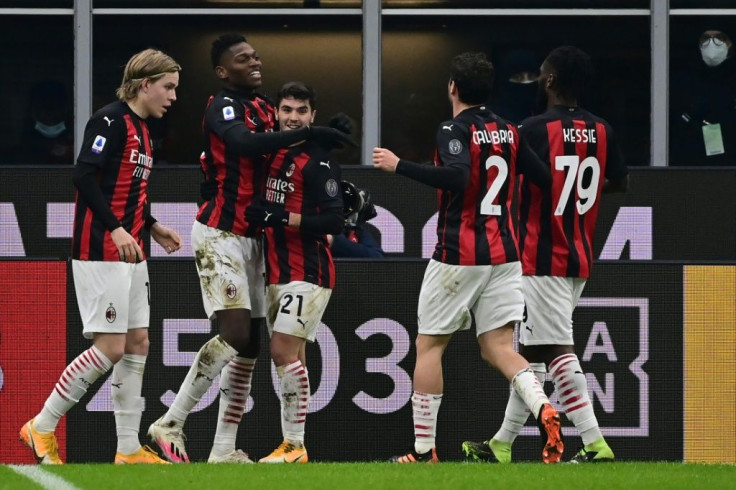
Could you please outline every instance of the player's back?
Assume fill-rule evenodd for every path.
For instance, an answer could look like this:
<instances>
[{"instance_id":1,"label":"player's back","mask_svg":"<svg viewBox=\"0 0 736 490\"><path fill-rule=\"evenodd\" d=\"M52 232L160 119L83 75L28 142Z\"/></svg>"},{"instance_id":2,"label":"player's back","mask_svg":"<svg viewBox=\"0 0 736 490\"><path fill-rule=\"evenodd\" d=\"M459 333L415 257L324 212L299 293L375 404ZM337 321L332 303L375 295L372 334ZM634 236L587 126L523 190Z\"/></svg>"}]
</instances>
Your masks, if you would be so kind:
<instances>
[{"instance_id":1,"label":"player's back","mask_svg":"<svg viewBox=\"0 0 736 490\"><path fill-rule=\"evenodd\" d=\"M253 236L256 228L245 221L244 210L251 202L254 196L260 194L265 174L266 159L264 155L245 156L237 150L228 146L224 139L224 134L237 126L245 126L251 133L272 131L275 123L274 107L269 98L253 93L246 94L224 89L217 96L211 97L206 108L203 122L204 150L200 159L202 169L208 179L217 183L217 191L214 197L201 206L196 219L209 226L245 236Z\"/></svg>"},{"instance_id":2,"label":"player's back","mask_svg":"<svg viewBox=\"0 0 736 490\"><path fill-rule=\"evenodd\" d=\"M593 256L593 235L598 213L601 192L605 178L615 178L626 174L626 169L609 124L601 118L579 107L555 106L543 114L526 119L520 126L520 133L550 169L552 176L552 187L540 188L526 182L522 183L519 212L519 239L524 274L589 278Z\"/></svg>"},{"instance_id":3,"label":"player's back","mask_svg":"<svg viewBox=\"0 0 736 490\"><path fill-rule=\"evenodd\" d=\"M516 159L519 146L519 135L516 127L495 114L485 106L476 106L465 110L452 120L441 123L437 133L436 166L469 165L469 177L467 185L463 191L439 191L438 241L433 258L444 263L463 265L485 265L506 263L519 260L517 243L511 219L510 208L516 183Z\"/></svg>"}]
</instances>

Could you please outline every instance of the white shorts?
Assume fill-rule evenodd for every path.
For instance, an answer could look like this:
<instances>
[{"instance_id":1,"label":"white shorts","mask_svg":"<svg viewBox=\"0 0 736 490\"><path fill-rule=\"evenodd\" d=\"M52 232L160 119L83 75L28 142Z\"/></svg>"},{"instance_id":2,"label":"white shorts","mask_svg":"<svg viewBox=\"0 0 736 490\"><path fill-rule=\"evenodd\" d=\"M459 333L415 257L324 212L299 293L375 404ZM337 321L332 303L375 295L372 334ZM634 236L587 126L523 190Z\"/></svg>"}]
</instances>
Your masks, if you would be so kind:
<instances>
[{"instance_id":1,"label":"white shorts","mask_svg":"<svg viewBox=\"0 0 736 490\"><path fill-rule=\"evenodd\" d=\"M286 284L273 284L268 286L267 291L268 312L267 319L267 327L271 335L274 331L305 339L311 342L315 340L318 329L332 293L331 289L318 286L311 283L300 281L296 281Z\"/></svg>"},{"instance_id":2,"label":"white shorts","mask_svg":"<svg viewBox=\"0 0 736 490\"><path fill-rule=\"evenodd\" d=\"M146 261L134 264L122 262L72 260L72 270L78 305L83 325L83 334L85 338L92 339L95 333L127 333L128 329L148 328L150 319L150 297L148 267Z\"/></svg>"},{"instance_id":3,"label":"white shorts","mask_svg":"<svg viewBox=\"0 0 736 490\"><path fill-rule=\"evenodd\" d=\"M504 264L476 266L452 265L430 260L425 272L418 303L418 333L426 335L444 335L471 328L471 313L476 323L476 335L499 328L511 322L518 322L522 318L524 303L521 286L521 266L519 261Z\"/></svg>"},{"instance_id":4,"label":"white shorts","mask_svg":"<svg viewBox=\"0 0 736 490\"><path fill-rule=\"evenodd\" d=\"M213 318L216 311L231 309L247 309L251 311L251 318L265 318L265 267L262 240L240 236L230 232L211 227L195 221L191 232L192 245L195 255L195 261L199 276L204 308L208 318Z\"/></svg>"},{"instance_id":5,"label":"white shorts","mask_svg":"<svg viewBox=\"0 0 736 490\"><path fill-rule=\"evenodd\" d=\"M586 279L550 276L522 276L522 282L526 306L525 315L520 327L519 342L524 345L574 345L572 316L580 298L586 283Z\"/></svg>"}]
</instances>

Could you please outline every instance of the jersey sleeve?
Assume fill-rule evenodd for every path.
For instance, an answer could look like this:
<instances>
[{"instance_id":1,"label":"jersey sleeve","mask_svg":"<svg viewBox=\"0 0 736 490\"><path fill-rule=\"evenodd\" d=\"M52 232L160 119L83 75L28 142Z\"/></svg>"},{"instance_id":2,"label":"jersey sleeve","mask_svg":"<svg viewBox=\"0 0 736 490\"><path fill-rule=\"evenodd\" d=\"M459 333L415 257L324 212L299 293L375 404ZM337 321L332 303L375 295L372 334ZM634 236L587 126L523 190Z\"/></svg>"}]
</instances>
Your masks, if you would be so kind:
<instances>
[{"instance_id":1,"label":"jersey sleeve","mask_svg":"<svg viewBox=\"0 0 736 490\"><path fill-rule=\"evenodd\" d=\"M205 111L205 124L222 139L226 132L234 127L245 127L244 118L245 120L245 110L242 103L229 97L217 96L212 101Z\"/></svg>"},{"instance_id":2,"label":"jersey sleeve","mask_svg":"<svg viewBox=\"0 0 736 490\"><path fill-rule=\"evenodd\" d=\"M447 167L461 165L469 167L471 161L468 148L469 140L469 133L468 128L460 124L456 121L444 121L438 128L436 135L437 150L442 166Z\"/></svg>"},{"instance_id":3,"label":"jersey sleeve","mask_svg":"<svg viewBox=\"0 0 736 490\"><path fill-rule=\"evenodd\" d=\"M610 125L606 125L607 138L608 140L606 169L605 172L605 178L612 181L618 181L628 175L628 169L623 158L623 154L615 134Z\"/></svg>"},{"instance_id":4,"label":"jersey sleeve","mask_svg":"<svg viewBox=\"0 0 736 490\"><path fill-rule=\"evenodd\" d=\"M320 210L325 210L338 208L342 210L343 206L341 189L340 185L341 177L341 169L339 163L329 158L325 155L323 158L317 157L313 158L305 168L304 179L309 185L306 191L310 197L310 200L316 204Z\"/></svg>"},{"instance_id":5,"label":"jersey sleeve","mask_svg":"<svg viewBox=\"0 0 736 490\"><path fill-rule=\"evenodd\" d=\"M95 114L88 122L85 128L82 146L77 161L100 167L113 155L117 153L121 153L124 146L127 134L125 121L121 115L103 114Z\"/></svg>"}]
</instances>

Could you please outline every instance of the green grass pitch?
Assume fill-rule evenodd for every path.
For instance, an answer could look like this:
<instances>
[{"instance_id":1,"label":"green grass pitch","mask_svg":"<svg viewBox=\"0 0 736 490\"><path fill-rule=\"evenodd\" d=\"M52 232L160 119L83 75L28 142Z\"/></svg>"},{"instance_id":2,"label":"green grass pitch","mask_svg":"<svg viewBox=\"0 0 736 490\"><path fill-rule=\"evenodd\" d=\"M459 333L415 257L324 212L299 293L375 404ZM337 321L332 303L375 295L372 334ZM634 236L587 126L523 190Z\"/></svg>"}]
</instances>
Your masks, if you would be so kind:
<instances>
[{"instance_id":1,"label":"green grass pitch","mask_svg":"<svg viewBox=\"0 0 736 490\"><path fill-rule=\"evenodd\" d=\"M43 466L41 470L63 478L71 488L117 490L166 489L183 490L187 489L214 490L237 489L351 490L366 489L376 490L393 489L505 489L524 490L533 488L550 489L659 489L717 489L736 488L736 465L716 465L669 463L622 463L578 465L566 464L547 466L540 463L524 463L505 465L470 463L443 463L435 465L399 465L384 463L311 463L304 465L212 465L200 464L161 466L119 466L104 464L73 464L57 467ZM7 466L0 465L0 489L50 488L54 485L39 485Z\"/></svg>"}]
</instances>

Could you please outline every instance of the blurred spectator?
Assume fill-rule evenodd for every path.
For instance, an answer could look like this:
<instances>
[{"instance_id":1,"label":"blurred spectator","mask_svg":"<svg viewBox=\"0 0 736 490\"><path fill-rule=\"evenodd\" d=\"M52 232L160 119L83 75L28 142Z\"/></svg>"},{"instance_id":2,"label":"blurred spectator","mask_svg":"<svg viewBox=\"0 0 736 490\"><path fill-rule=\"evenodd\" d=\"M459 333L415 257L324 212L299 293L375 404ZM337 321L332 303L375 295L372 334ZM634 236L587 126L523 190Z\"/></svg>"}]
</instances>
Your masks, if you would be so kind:
<instances>
[{"instance_id":1,"label":"blurred spectator","mask_svg":"<svg viewBox=\"0 0 736 490\"><path fill-rule=\"evenodd\" d=\"M366 222L375 217L377 213L370 199L370 193L366 190L357 188L354 184L347 181L342 181L343 210L345 218L345 229L342 235L328 236L333 257L376 258L384 258L386 254L366 226Z\"/></svg>"},{"instance_id":2,"label":"blurred spectator","mask_svg":"<svg viewBox=\"0 0 736 490\"><path fill-rule=\"evenodd\" d=\"M497 93L491 102L491 108L495 113L511 122L518 124L524 119L535 114L535 108L537 100L539 68L540 64L532 52L524 49L515 49L506 55L497 69L498 77L498 84Z\"/></svg>"},{"instance_id":3,"label":"blurred spectator","mask_svg":"<svg viewBox=\"0 0 736 490\"><path fill-rule=\"evenodd\" d=\"M31 88L29 103L29 117L22 132L20 145L17 149L14 163L25 164L59 164L72 165L74 160L74 136L68 96L64 87L59 81L42 81Z\"/></svg>"},{"instance_id":4,"label":"blurred spectator","mask_svg":"<svg viewBox=\"0 0 736 490\"><path fill-rule=\"evenodd\" d=\"M700 59L694 68L672 76L670 159L671 165L736 165L736 71L733 42L727 34L719 30L705 30L698 40Z\"/></svg>"}]
</instances>

